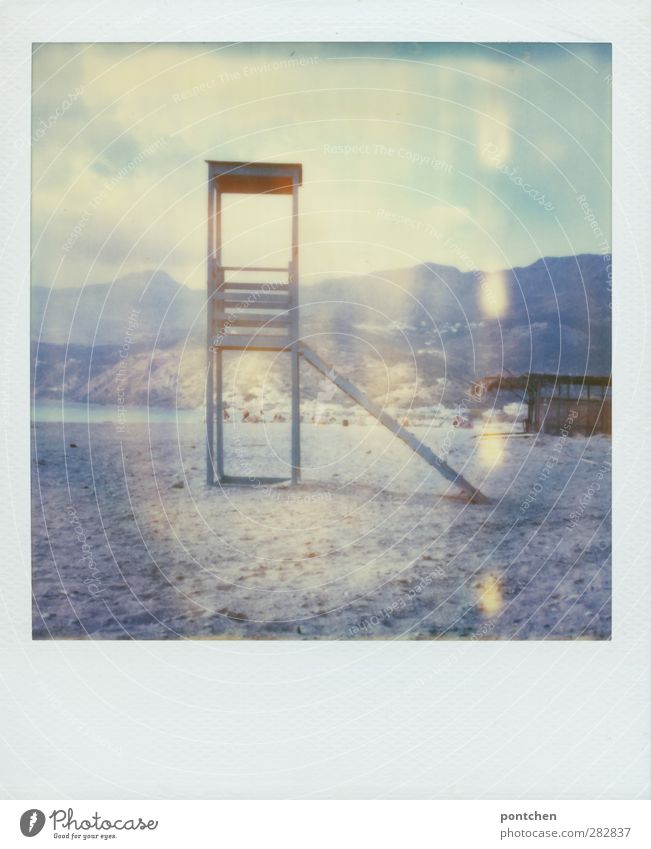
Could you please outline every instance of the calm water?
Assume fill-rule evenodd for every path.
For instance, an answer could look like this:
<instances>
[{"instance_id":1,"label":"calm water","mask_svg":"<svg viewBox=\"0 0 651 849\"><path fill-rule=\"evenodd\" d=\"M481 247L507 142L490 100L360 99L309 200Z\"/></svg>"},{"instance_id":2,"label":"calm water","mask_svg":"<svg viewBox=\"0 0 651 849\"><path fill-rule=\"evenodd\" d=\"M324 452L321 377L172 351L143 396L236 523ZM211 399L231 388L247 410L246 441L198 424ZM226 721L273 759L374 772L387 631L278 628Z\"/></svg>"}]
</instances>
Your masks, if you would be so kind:
<instances>
[{"instance_id":1,"label":"calm water","mask_svg":"<svg viewBox=\"0 0 651 849\"><path fill-rule=\"evenodd\" d=\"M168 423L183 422L194 423L203 421L203 409L174 409L158 407L133 406L129 405L119 408L115 405L109 406L76 402L68 402L62 407L61 403L56 401L38 401L32 408L32 420L38 422L59 422L63 419L67 423L116 423L120 421L126 423L146 422L159 423Z\"/></svg>"}]
</instances>

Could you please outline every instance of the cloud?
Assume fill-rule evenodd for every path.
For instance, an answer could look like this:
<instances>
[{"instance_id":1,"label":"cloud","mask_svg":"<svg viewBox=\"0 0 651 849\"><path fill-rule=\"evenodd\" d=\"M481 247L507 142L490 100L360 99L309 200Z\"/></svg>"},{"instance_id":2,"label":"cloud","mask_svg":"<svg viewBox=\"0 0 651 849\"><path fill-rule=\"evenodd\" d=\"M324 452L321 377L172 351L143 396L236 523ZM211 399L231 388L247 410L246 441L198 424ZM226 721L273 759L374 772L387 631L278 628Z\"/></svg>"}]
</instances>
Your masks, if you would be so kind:
<instances>
[{"instance_id":1,"label":"cloud","mask_svg":"<svg viewBox=\"0 0 651 849\"><path fill-rule=\"evenodd\" d=\"M159 44L36 45L33 62L33 127L48 127L33 144L33 278L45 284L78 285L157 265L198 288L205 282L206 159L300 161L305 169L301 194L301 266L305 281L324 275L433 261L455 264L484 263L488 269L530 263L540 256L595 251L594 237L575 200L584 193L605 233L610 229L610 53L600 45L482 45L294 44L189 45ZM247 227L255 214L252 205L233 203L228 239L245 255L261 256L282 249L280 228ZM549 213L486 155L498 148L499 160L553 203Z\"/></svg>"}]
</instances>

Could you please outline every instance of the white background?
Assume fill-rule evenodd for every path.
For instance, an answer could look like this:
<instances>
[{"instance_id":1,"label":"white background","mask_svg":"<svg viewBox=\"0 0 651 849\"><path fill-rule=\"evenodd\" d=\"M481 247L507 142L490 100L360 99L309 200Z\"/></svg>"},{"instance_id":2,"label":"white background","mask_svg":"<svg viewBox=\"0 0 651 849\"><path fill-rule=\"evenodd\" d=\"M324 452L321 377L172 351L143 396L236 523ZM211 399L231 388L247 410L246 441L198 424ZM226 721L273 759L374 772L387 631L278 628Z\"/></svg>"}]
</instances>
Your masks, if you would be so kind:
<instances>
[{"instance_id":1,"label":"white background","mask_svg":"<svg viewBox=\"0 0 651 849\"><path fill-rule=\"evenodd\" d=\"M0 801L0 838L4 849L29 846L68 846L161 847L228 845L278 847L310 846L314 849L329 849L333 846L371 846L375 849L393 849L397 846L425 845L484 849L531 846L566 847L623 846L627 849L648 849L651 833L647 802L636 801L575 801L571 802L527 801L428 802L396 801L390 806L381 801L296 802L256 801L186 801L171 804L152 800L87 802L76 800L33 800L29 803ZM155 830L113 831L116 839L85 841L83 835L97 832L70 829L70 838L63 844L59 838L67 833L63 819L70 807L77 822L98 813L101 819L158 821ZM27 844L18 827L22 813L36 807L45 815L45 823L34 844ZM626 838L569 837L566 832L601 828L629 829ZM541 838L539 832L555 830L566 837ZM521 819L536 812L550 819ZM521 832L536 832L535 836L523 840ZM51 816L55 811L56 831Z\"/></svg>"},{"instance_id":2,"label":"white background","mask_svg":"<svg viewBox=\"0 0 651 849\"><path fill-rule=\"evenodd\" d=\"M2 4L2 177L0 313L3 457L9 473L1 477L0 734L0 793L8 798L370 798L649 798L650 623L648 381L646 272L650 265L648 232L649 12L645 2L492 3L330 2L321 6L297 2L85 2L12 2ZM254 643L234 642L31 642L29 491L29 111L31 42L48 41L220 41L255 40L612 41L614 62L614 379L616 408L614 426L614 630L611 642Z\"/></svg>"}]
</instances>

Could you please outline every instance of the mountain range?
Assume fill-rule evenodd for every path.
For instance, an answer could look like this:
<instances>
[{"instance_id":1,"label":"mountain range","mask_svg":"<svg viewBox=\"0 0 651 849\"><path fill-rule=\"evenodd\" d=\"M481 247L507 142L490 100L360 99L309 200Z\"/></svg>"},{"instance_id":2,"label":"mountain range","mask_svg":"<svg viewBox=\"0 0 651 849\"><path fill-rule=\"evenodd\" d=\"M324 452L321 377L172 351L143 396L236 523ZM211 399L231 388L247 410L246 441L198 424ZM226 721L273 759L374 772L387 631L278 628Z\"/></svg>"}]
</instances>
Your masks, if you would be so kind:
<instances>
[{"instance_id":1,"label":"mountain range","mask_svg":"<svg viewBox=\"0 0 651 849\"><path fill-rule=\"evenodd\" d=\"M486 275L431 263L366 275L326 279L301 287L301 333L310 344L373 396L395 406L427 407L440 403L456 405L473 381L487 374L537 372L580 374L610 374L611 361L610 258L589 254L540 260L528 266ZM64 399L114 405L119 391L127 404L200 407L204 396L206 292L184 286L161 270L130 274L109 283L63 288L33 285L31 321L33 390L37 399ZM266 391L265 407L281 406L288 386L288 368L280 361L266 374L272 355L248 354L229 364L227 383L234 403L261 402ZM319 393L319 379L303 367L306 397ZM486 305L486 287L497 292L500 310Z\"/></svg>"}]
</instances>

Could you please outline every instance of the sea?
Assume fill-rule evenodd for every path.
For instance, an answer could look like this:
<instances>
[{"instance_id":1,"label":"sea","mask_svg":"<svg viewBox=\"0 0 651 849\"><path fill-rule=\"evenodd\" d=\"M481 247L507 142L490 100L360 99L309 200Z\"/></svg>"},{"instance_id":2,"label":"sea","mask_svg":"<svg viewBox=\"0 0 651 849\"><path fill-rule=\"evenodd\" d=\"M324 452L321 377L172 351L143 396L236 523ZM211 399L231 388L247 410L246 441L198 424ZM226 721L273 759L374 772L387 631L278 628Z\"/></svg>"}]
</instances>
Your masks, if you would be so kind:
<instances>
[{"instance_id":1,"label":"sea","mask_svg":"<svg viewBox=\"0 0 651 849\"><path fill-rule=\"evenodd\" d=\"M40 400L31 404L31 417L33 422L98 423L124 424L133 423L201 423L204 418L204 409L182 409L151 406L113 405L103 405L90 403L49 401Z\"/></svg>"}]
</instances>

